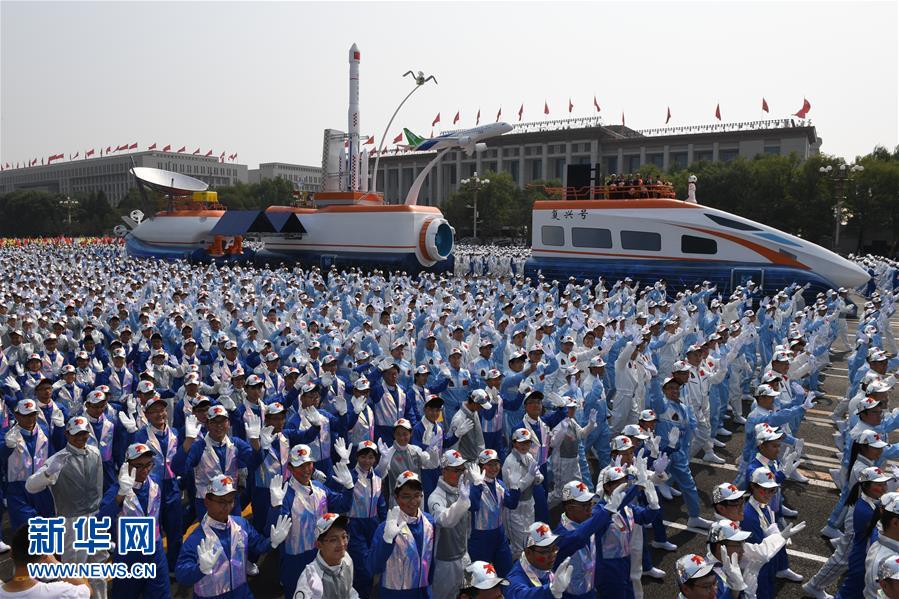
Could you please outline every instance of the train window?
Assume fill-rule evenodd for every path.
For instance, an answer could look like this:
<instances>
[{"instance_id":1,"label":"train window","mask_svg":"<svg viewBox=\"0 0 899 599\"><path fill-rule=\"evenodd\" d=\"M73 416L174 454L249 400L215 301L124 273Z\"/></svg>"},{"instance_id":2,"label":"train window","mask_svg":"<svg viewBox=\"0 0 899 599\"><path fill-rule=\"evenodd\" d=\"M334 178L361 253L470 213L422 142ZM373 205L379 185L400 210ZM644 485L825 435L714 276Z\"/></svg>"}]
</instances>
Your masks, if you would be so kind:
<instances>
[{"instance_id":1,"label":"train window","mask_svg":"<svg viewBox=\"0 0 899 599\"><path fill-rule=\"evenodd\" d=\"M623 230L621 233L621 244L623 249L646 251L661 251L661 235L657 233L637 231L629 231Z\"/></svg>"},{"instance_id":2,"label":"train window","mask_svg":"<svg viewBox=\"0 0 899 599\"><path fill-rule=\"evenodd\" d=\"M707 254L711 255L717 253L717 242L713 239L688 235L681 235L681 252L692 254Z\"/></svg>"},{"instance_id":3,"label":"train window","mask_svg":"<svg viewBox=\"0 0 899 599\"><path fill-rule=\"evenodd\" d=\"M560 226L550 226L546 225L541 228L542 241L543 245L550 246L564 246L564 229Z\"/></svg>"},{"instance_id":4,"label":"train window","mask_svg":"<svg viewBox=\"0 0 899 599\"><path fill-rule=\"evenodd\" d=\"M722 226L738 230L747 231L761 231L757 227L731 219L717 215L705 213L705 216L714 222Z\"/></svg>"},{"instance_id":5,"label":"train window","mask_svg":"<svg viewBox=\"0 0 899 599\"><path fill-rule=\"evenodd\" d=\"M612 240L611 231L607 229L579 227L572 227L572 244L576 247L599 248L612 248Z\"/></svg>"}]
</instances>

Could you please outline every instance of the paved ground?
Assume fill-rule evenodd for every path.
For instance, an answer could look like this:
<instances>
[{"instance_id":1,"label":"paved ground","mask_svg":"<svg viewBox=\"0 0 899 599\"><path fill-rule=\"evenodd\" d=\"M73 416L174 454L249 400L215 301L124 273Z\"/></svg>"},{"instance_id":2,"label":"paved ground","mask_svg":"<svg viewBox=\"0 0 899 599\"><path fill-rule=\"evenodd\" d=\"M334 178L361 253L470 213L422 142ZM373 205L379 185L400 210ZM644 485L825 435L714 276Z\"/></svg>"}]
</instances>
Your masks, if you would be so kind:
<instances>
[{"instance_id":1,"label":"paved ground","mask_svg":"<svg viewBox=\"0 0 899 599\"><path fill-rule=\"evenodd\" d=\"M832 356L832 364L824 371L826 375L823 385L825 395L807 415L799 433L805 440L805 460L800 470L812 480L808 485L788 481L784 489L787 504L800 512L797 521L805 520L809 526L793 540L788 552L792 569L808 578L814 574L831 553L830 545L819 534L839 494L827 471L839 463L831 437L834 430L830 416L839 399L844 396L847 387L846 354ZM669 599L677 594L673 584L674 561L685 553L705 553L705 532L685 528L687 516L680 499L670 502L662 501L665 518L669 525L669 540L679 546L677 553L654 550L655 564L669 574L661 581L643 578L645 599ZM719 466L698 462L693 469L703 506L703 515L711 519L711 499L709 490L719 483L733 480L736 465L743 443L743 427L738 426L736 432L717 453L728 462ZM261 573L250 582L254 595L261 599L280 597L277 573L278 569L277 555L270 555L260 563ZM799 584L783 583L779 587L777 597L787 599L804 597ZM7 581L12 574L9 560L0 555L0 578ZM190 590L176 588L175 597L191 597ZM899 320L894 320L894 332L899 333ZM749 405L744 405L744 414L749 412Z\"/></svg>"}]
</instances>

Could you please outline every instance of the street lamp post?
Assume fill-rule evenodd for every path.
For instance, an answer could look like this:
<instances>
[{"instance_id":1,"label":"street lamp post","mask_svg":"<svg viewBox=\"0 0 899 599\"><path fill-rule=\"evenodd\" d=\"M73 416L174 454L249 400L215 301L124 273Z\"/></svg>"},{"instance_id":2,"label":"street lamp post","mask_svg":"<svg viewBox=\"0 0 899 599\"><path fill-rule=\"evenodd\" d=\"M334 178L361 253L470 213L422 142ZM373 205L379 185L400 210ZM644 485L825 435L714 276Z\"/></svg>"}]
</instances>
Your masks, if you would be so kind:
<instances>
[{"instance_id":1,"label":"street lamp post","mask_svg":"<svg viewBox=\"0 0 899 599\"><path fill-rule=\"evenodd\" d=\"M477 238L477 223L478 215L477 206L478 192L482 186L485 186L490 183L490 180L485 178L483 179L479 177L477 172L475 171L471 178L462 179L459 183L473 190L473 205L466 206L473 209L473 230L472 237Z\"/></svg>"},{"instance_id":2,"label":"street lamp post","mask_svg":"<svg viewBox=\"0 0 899 599\"><path fill-rule=\"evenodd\" d=\"M420 88L427 82L433 80L437 85L437 79L432 75L427 77L421 70L416 73L410 70L403 75L404 77L412 75L415 81L415 86L404 98L397 107L386 126L378 148L373 171L369 188L372 194L376 193L378 167L380 158L391 126L395 118L399 111L408 99Z\"/></svg>"},{"instance_id":3,"label":"street lamp post","mask_svg":"<svg viewBox=\"0 0 899 599\"><path fill-rule=\"evenodd\" d=\"M60 206L66 208L67 212L67 223L69 232L71 232L72 218L72 210L79 205L79 201L68 196L64 197L66 198L59 201Z\"/></svg>"},{"instance_id":4,"label":"street lamp post","mask_svg":"<svg viewBox=\"0 0 899 599\"><path fill-rule=\"evenodd\" d=\"M863 171L864 167L860 165L848 165L842 164L836 169L831 165L819 167L819 172L833 181L835 185L835 202L833 210L835 223L834 228L834 236L833 248L835 252L839 252L839 247L841 226L845 226L852 217L852 214L843 206L846 199L845 190L847 182L851 180L857 174Z\"/></svg>"}]
</instances>

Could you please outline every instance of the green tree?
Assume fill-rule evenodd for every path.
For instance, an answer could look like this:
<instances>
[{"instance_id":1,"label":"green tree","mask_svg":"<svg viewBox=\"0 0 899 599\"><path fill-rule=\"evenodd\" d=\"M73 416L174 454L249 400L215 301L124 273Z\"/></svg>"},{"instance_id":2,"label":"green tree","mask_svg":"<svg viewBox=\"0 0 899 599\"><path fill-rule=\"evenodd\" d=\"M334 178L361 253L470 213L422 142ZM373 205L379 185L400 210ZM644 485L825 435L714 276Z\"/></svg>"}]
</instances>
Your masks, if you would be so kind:
<instances>
[{"instance_id":1,"label":"green tree","mask_svg":"<svg viewBox=\"0 0 899 599\"><path fill-rule=\"evenodd\" d=\"M514 226L521 218L522 202L519 191L509 172L497 173L488 171L480 178L489 180L488 184L482 184L477 192L477 203L479 216L478 231L478 238L487 238L505 236L506 227ZM473 184L463 185L443 203L442 208L444 215L457 232L457 237L467 237L473 234L473 208L475 191Z\"/></svg>"}]
</instances>

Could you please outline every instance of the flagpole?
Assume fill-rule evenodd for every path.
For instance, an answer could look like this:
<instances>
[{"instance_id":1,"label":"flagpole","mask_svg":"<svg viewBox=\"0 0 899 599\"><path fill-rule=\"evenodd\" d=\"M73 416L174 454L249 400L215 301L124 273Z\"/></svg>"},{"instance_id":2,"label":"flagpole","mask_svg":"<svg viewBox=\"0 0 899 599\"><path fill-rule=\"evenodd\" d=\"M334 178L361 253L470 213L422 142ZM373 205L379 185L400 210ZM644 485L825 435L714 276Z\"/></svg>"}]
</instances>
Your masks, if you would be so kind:
<instances>
[{"instance_id":1,"label":"flagpole","mask_svg":"<svg viewBox=\"0 0 899 599\"><path fill-rule=\"evenodd\" d=\"M381 142L379 146L371 181L369 187L372 194L376 194L377 177L380 157L386 142L386 138L394 120L399 111L405 103L415 91L422 87L427 81L432 80L437 84L436 78L432 76L426 78L422 72L419 72L417 76L410 71L403 75L405 76L412 74L415 80L416 85L406 96L397 107L387 124L383 133Z\"/></svg>"}]
</instances>

